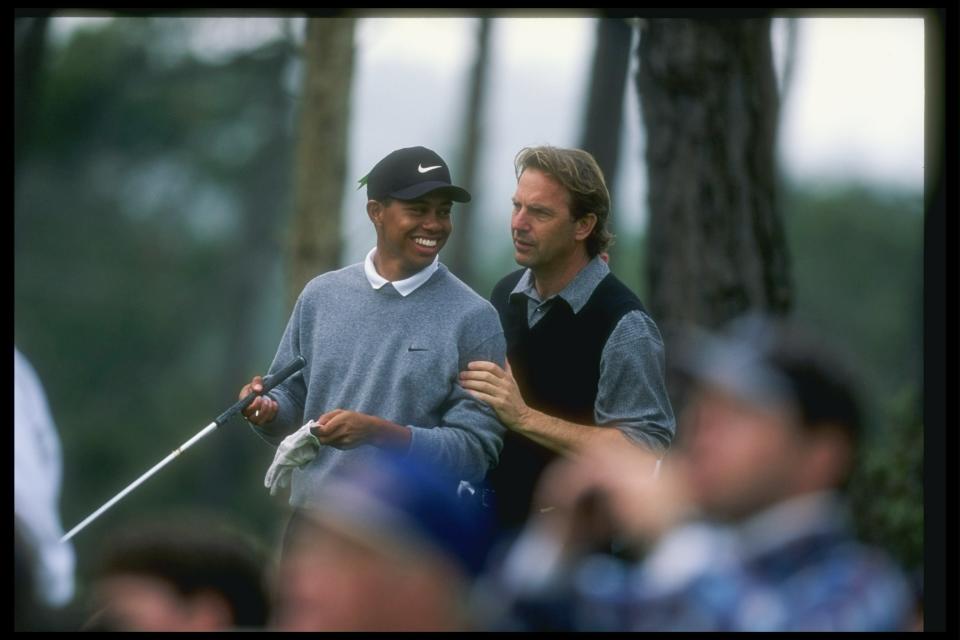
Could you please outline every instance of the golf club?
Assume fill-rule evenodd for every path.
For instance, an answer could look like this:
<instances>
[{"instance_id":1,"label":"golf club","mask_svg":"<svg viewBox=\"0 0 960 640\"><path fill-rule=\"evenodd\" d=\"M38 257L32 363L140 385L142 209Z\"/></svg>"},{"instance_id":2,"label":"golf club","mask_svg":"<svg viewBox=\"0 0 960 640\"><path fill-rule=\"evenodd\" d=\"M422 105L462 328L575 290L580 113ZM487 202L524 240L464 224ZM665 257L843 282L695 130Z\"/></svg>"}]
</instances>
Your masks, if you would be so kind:
<instances>
[{"instance_id":1,"label":"golf club","mask_svg":"<svg viewBox=\"0 0 960 640\"><path fill-rule=\"evenodd\" d=\"M266 393L303 367L306 363L302 355L298 357L275 373L264 378L262 383L263 389L261 393L251 392L237 402L219 416L212 422L135 481L81 522L61 538L61 543L69 540L105 511L187 449L210 432L227 421L248 406L259 395Z\"/></svg>"}]
</instances>

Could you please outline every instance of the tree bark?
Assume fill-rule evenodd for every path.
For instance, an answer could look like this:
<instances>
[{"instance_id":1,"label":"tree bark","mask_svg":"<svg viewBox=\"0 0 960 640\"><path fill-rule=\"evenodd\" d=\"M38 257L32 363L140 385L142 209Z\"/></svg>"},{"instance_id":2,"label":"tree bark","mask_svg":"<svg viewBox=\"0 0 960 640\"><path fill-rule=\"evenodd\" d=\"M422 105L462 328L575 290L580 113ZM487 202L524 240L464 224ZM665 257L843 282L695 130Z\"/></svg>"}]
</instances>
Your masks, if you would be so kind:
<instances>
[{"instance_id":1,"label":"tree bark","mask_svg":"<svg viewBox=\"0 0 960 640\"><path fill-rule=\"evenodd\" d=\"M355 19L350 18L308 18L304 53L305 72L301 107L299 117L299 138L296 155L294 198L294 220L291 226L290 255L291 263L287 306L291 308L305 284L316 275L339 267L341 260L341 231L340 218L347 159L347 133L353 61L353 36Z\"/></svg>"},{"instance_id":2,"label":"tree bark","mask_svg":"<svg viewBox=\"0 0 960 640\"><path fill-rule=\"evenodd\" d=\"M625 19L602 18L597 21L596 34L596 44L592 68L587 108L580 147L594 156L604 174L608 190L613 199L622 136L623 102L630 59L633 30Z\"/></svg>"},{"instance_id":3,"label":"tree bark","mask_svg":"<svg viewBox=\"0 0 960 640\"><path fill-rule=\"evenodd\" d=\"M780 315L790 310L792 294L787 247L775 195L775 141L779 105L771 48L769 19L703 21L654 18L643 25L639 48L640 64L636 78L647 139L646 160L649 178L649 211L647 269L650 313L667 333L692 323L712 329L749 309L760 309Z\"/></svg>"},{"instance_id":4,"label":"tree bark","mask_svg":"<svg viewBox=\"0 0 960 640\"><path fill-rule=\"evenodd\" d=\"M490 36L491 22L490 18L484 17L479 20L477 40L477 50L470 78L470 84L466 106L464 129L466 133L463 143L460 165L457 172L452 175L453 181L473 194L472 187L476 180L476 170L483 127L485 91L489 65ZM475 275L471 260L474 219L472 203L456 203L453 215L453 232L448 240L444 252L444 262L452 272L469 285L474 286Z\"/></svg>"}]
</instances>

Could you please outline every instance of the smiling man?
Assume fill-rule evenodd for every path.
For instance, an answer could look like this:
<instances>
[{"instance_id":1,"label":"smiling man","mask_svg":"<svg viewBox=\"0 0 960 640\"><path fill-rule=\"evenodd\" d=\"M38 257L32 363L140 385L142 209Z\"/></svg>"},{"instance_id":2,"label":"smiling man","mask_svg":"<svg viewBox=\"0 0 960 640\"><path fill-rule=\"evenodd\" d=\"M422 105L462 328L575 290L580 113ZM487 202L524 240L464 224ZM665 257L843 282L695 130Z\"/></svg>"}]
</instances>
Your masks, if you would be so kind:
<instances>
[{"instance_id":1,"label":"smiling man","mask_svg":"<svg viewBox=\"0 0 960 640\"><path fill-rule=\"evenodd\" d=\"M511 227L516 262L524 267L501 279L490 296L504 327L510 366L506 369L493 362L474 361L461 375L461 383L475 397L490 404L508 429L499 465L488 477L503 530L516 530L528 516L534 487L544 467L558 454L569 454L596 440L638 446L646 455L650 473L674 437L675 421L666 389L664 350L659 330L637 297L609 269L603 255L613 238L607 229L610 199L601 170L592 156L586 151L546 146L522 149L514 161L518 183L514 194Z\"/></svg>"},{"instance_id":2,"label":"smiling man","mask_svg":"<svg viewBox=\"0 0 960 640\"><path fill-rule=\"evenodd\" d=\"M259 435L280 448L266 481L273 493L292 476L291 505L309 508L328 474L340 464L374 455L380 448L423 457L449 474L451 491L457 491L459 481L478 482L498 460L504 430L492 410L457 384L458 373L472 360L492 360L504 365L505 343L496 310L438 262L438 254L452 231L451 210L453 202L469 202L470 193L452 184L448 167L439 155L423 146L396 150L378 162L364 179L368 194L367 213L377 233L377 243L362 262L313 278L300 294L273 362L271 373L300 354L307 362L302 370L251 404L243 413ZM241 390L240 397L263 388L259 375Z\"/></svg>"}]
</instances>

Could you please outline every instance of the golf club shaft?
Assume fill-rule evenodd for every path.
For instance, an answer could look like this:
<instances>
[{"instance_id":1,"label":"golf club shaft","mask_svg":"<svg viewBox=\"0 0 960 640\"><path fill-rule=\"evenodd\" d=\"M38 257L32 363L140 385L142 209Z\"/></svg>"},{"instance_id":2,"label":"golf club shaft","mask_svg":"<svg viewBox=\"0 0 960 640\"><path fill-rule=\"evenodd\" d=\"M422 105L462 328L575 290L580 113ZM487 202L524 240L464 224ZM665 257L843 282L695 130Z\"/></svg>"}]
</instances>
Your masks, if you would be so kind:
<instances>
[{"instance_id":1,"label":"golf club shaft","mask_svg":"<svg viewBox=\"0 0 960 640\"><path fill-rule=\"evenodd\" d=\"M76 526L62 538L60 542L66 542L101 514L149 478L188 448L219 426L217 422L212 422L201 431L171 453L164 459L102 506Z\"/></svg>"},{"instance_id":2,"label":"golf club shaft","mask_svg":"<svg viewBox=\"0 0 960 640\"><path fill-rule=\"evenodd\" d=\"M263 389L260 394L252 392L237 402L215 420L171 453L160 462L90 515L61 538L61 543L68 541L91 522L125 496L210 432L226 422L234 415L244 409L258 396L266 393L305 365L305 361L302 356L298 357L276 373L263 379Z\"/></svg>"}]
</instances>

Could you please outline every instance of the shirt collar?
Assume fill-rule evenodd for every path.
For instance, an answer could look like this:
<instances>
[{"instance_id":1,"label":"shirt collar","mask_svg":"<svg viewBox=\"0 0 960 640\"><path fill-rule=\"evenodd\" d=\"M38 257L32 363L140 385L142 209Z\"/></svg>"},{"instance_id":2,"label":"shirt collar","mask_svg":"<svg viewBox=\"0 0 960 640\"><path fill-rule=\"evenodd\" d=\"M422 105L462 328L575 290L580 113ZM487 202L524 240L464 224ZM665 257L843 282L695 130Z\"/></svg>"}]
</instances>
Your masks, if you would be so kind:
<instances>
[{"instance_id":1,"label":"shirt collar","mask_svg":"<svg viewBox=\"0 0 960 640\"><path fill-rule=\"evenodd\" d=\"M585 306L596 287L610 272L609 265L598 256L594 256L561 291L550 298L558 296L564 299L570 306L575 314ZM542 302L535 286L532 270L528 268L510 294L524 294L538 303Z\"/></svg>"},{"instance_id":2,"label":"shirt collar","mask_svg":"<svg viewBox=\"0 0 960 640\"><path fill-rule=\"evenodd\" d=\"M377 271L373 262L373 257L376 251L376 246L368 252L364 261L364 272L367 279L370 284L375 290L379 290L385 285L389 283L404 297L408 296L427 281L439 268L438 257L436 257L432 263L420 271L405 279L391 282L382 277Z\"/></svg>"}]
</instances>

